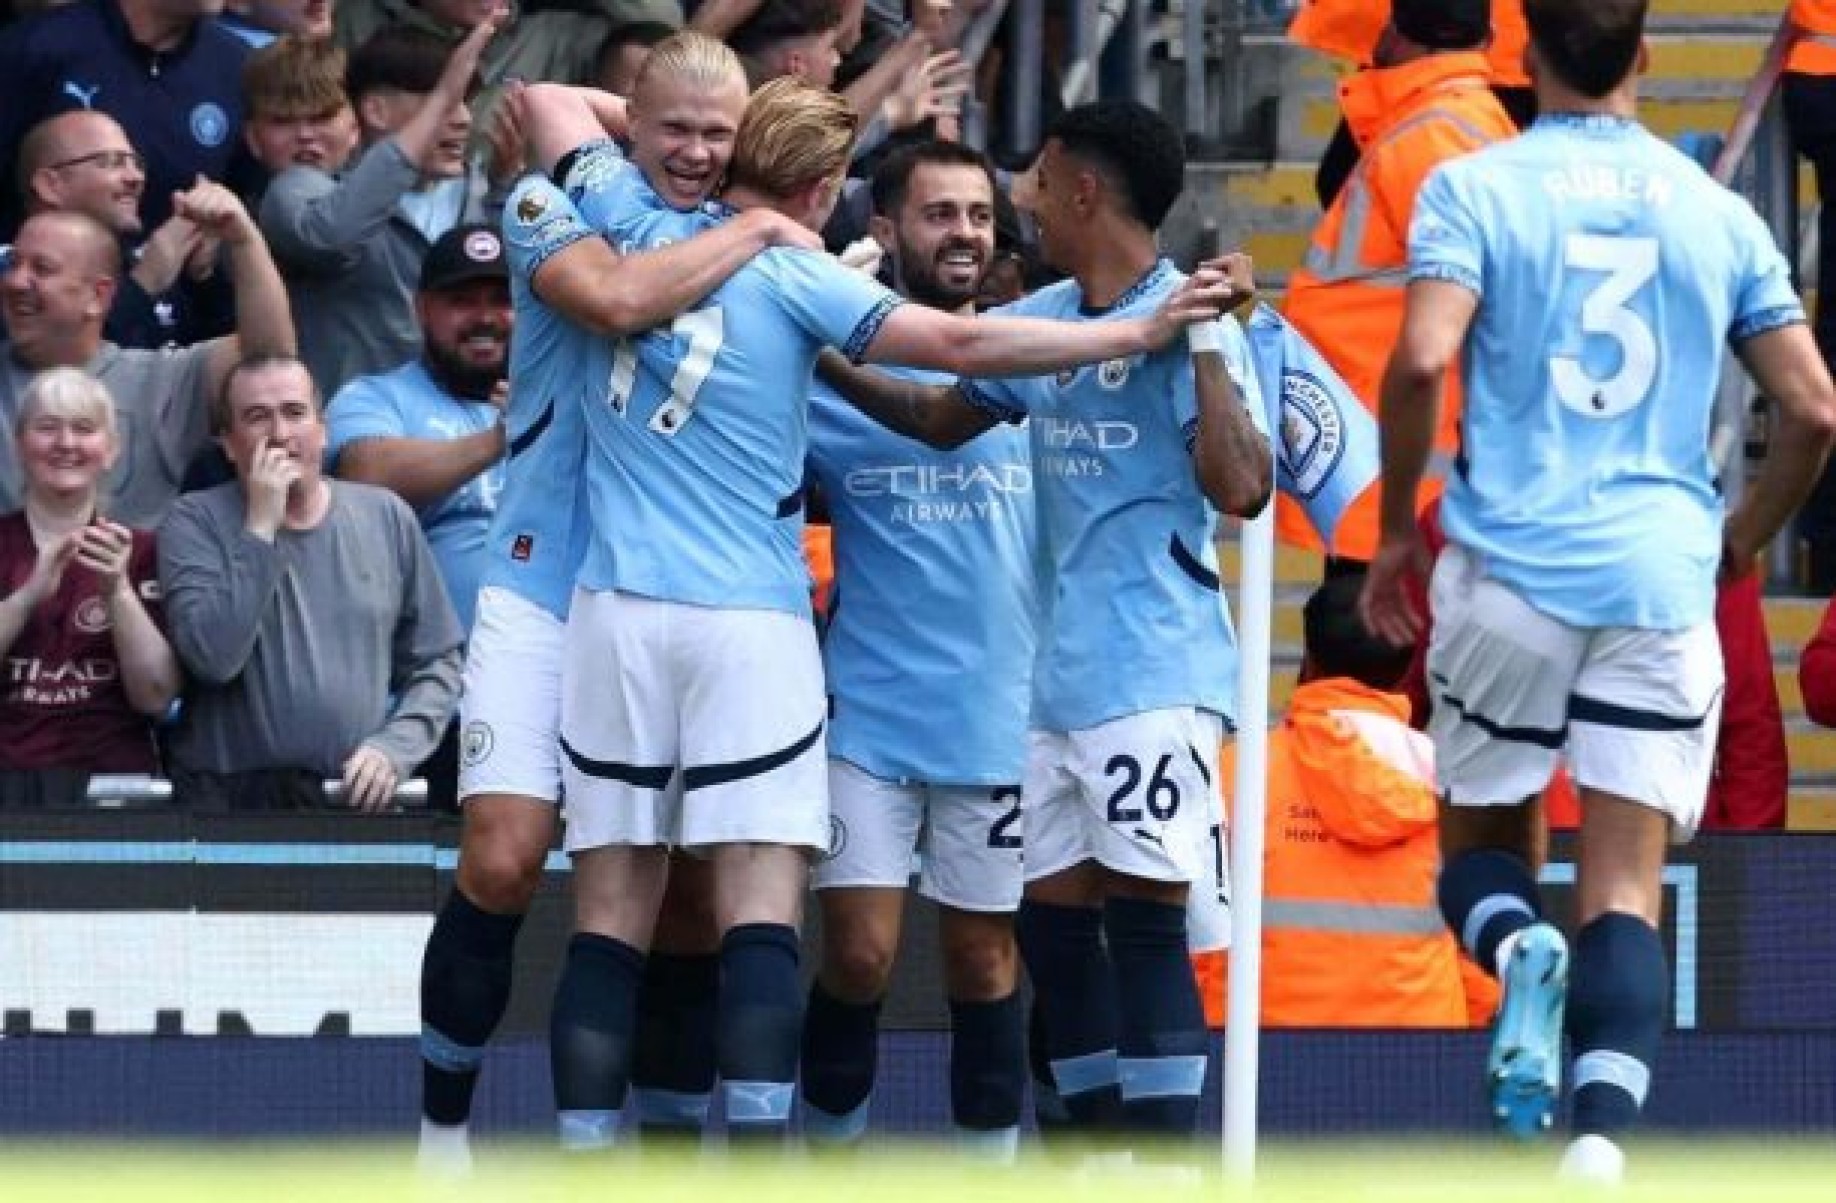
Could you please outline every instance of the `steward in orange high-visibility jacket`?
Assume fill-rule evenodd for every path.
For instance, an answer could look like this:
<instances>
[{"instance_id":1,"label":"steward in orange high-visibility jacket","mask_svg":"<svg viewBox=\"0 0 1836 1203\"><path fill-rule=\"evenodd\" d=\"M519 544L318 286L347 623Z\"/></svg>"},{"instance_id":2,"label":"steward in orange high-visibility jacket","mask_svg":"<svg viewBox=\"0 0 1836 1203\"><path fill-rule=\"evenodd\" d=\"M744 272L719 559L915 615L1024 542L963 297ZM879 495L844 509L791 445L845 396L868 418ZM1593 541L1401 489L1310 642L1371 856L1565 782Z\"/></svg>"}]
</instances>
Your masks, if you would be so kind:
<instances>
[{"instance_id":1,"label":"steward in orange high-visibility jacket","mask_svg":"<svg viewBox=\"0 0 1836 1203\"><path fill-rule=\"evenodd\" d=\"M1291 276L1284 316L1321 352L1372 414L1376 414L1382 376L1402 325L1407 280L1408 234L1416 197L1427 176L1441 164L1516 134L1515 126L1489 88L1485 59L1475 50L1423 46L1398 29L1384 39L1385 65L1351 75L1341 85L1341 103L1362 155L1351 177L1318 224L1303 266ZM1340 519L1329 555L1368 562L1376 550L1378 488L1374 483ZM1451 375L1435 442L1436 465L1448 465L1457 451L1461 389ZM1286 542L1318 548L1321 542L1298 505L1284 497L1278 505L1278 531ZM1417 32L1447 42L1463 36L1478 42L1474 27L1445 26ZM1440 484L1431 471L1420 500L1424 504L1440 493Z\"/></svg>"},{"instance_id":2,"label":"steward in orange high-visibility jacket","mask_svg":"<svg viewBox=\"0 0 1836 1203\"><path fill-rule=\"evenodd\" d=\"M1409 725L1410 702L1393 688L1408 666L1411 652L1391 648L1364 631L1356 613L1359 578L1343 575L1326 581L1306 605L1307 657L1288 714L1270 737L1265 859L1262 1022L1269 1027L1463 1027L1490 1016L1491 998L1476 1000L1470 1011L1457 943L1445 927L1435 899L1439 858L1432 744ZM1209 1017L1221 1023L1224 1004L1222 964L1198 960ZM1234 781L1234 748L1227 748L1219 769L1228 804Z\"/></svg>"}]
</instances>

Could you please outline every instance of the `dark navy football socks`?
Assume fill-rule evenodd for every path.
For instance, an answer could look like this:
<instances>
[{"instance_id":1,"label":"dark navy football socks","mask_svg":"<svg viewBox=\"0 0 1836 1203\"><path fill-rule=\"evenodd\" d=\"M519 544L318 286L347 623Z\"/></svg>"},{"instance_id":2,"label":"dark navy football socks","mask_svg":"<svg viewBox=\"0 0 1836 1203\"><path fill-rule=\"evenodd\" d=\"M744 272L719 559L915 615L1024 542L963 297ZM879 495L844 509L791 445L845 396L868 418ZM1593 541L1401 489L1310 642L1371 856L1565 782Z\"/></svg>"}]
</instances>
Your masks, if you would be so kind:
<instances>
[{"instance_id":1,"label":"dark navy football socks","mask_svg":"<svg viewBox=\"0 0 1836 1203\"><path fill-rule=\"evenodd\" d=\"M1068 1127L1085 1136L1114 1129L1121 1113L1117 1058L1117 987L1102 937L1103 913L1095 908L1067 907L1025 900L1018 910L1015 935L1034 988L1042 1048L1056 1093L1063 1106Z\"/></svg>"},{"instance_id":2,"label":"dark navy football socks","mask_svg":"<svg viewBox=\"0 0 1836 1203\"><path fill-rule=\"evenodd\" d=\"M478 1073L486 1045L505 1013L511 990L514 944L524 916L491 914L477 907L456 888L451 890L434 923L424 954L420 984L423 1117L438 1125L460 1125L468 1122Z\"/></svg>"},{"instance_id":3,"label":"dark navy football socks","mask_svg":"<svg viewBox=\"0 0 1836 1203\"><path fill-rule=\"evenodd\" d=\"M1566 1030L1575 1059L1572 1076L1572 1127L1575 1134L1614 1137L1633 1128L1646 1098L1662 1032L1668 995L1669 968L1659 933L1641 918L1621 913L1607 913L1583 926L1575 939L1566 1014Z\"/></svg>"},{"instance_id":4,"label":"dark navy football socks","mask_svg":"<svg viewBox=\"0 0 1836 1203\"><path fill-rule=\"evenodd\" d=\"M628 1087L637 999L645 958L638 950L616 939L580 932L571 938L551 1017L551 1066L563 1148L579 1152L613 1144Z\"/></svg>"},{"instance_id":5,"label":"dark navy football socks","mask_svg":"<svg viewBox=\"0 0 1836 1203\"><path fill-rule=\"evenodd\" d=\"M1443 865L1438 884L1438 900L1445 921L1477 965L1495 977L1498 973L1498 949L1504 941L1542 918L1537 884L1528 862L1515 854L1493 849L1460 852Z\"/></svg>"},{"instance_id":6,"label":"dark navy football socks","mask_svg":"<svg viewBox=\"0 0 1836 1203\"><path fill-rule=\"evenodd\" d=\"M780 1141L788 1126L794 1097L803 1015L798 933L789 925L758 923L733 926L722 939L717 1044L721 1091L730 1141Z\"/></svg>"},{"instance_id":7,"label":"dark navy football socks","mask_svg":"<svg viewBox=\"0 0 1836 1203\"><path fill-rule=\"evenodd\" d=\"M720 962L717 954L679 954L653 950L647 959L639 993L635 1043L631 1073L632 1103L640 1128L646 1139L698 1140L709 1116L716 1077L716 1029Z\"/></svg>"},{"instance_id":8,"label":"dark navy football socks","mask_svg":"<svg viewBox=\"0 0 1836 1203\"><path fill-rule=\"evenodd\" d=\"M952 1040L949 1065L952 1117L960 1142L974 1152L1000 1161L1012 1160L1017 1149L1021 1111L1026 1080L1025 1015L1018 992L994 1001L950 1001Z\"/></svg>"},{"instance_id":9,"label":"dark navy football socks","mask_svg":"<svg viewBox=\"0 0 1836 1203\"><path fill-rule=\"evenodd\" d=\"M877 1038L881 1001L859 1004L845 1002L832 995L817 981L811 985L801 1047L802 1124L805 1137L814 1145L837 1146L858 1143L867 1128L872 1087L877 1073Z\"/></svg>"},{"instance_id":10,"label":"dark navy football socks","mask_svg":"<svg viewBox=\"0 0 1836 1203\"><path fill-rule=\"evenodd\" d=\"M1119 1017L1117 1060L1124 1122L1130 1131L1168 1137L1189 1137L1197 1132L1200 1099L1207 1066L1208 1040L1202 1005L1189 955L1185 906L1134 898L1109 898L1104 906L1103 923L1115 978Z\"/></svg>"}]
</instances>

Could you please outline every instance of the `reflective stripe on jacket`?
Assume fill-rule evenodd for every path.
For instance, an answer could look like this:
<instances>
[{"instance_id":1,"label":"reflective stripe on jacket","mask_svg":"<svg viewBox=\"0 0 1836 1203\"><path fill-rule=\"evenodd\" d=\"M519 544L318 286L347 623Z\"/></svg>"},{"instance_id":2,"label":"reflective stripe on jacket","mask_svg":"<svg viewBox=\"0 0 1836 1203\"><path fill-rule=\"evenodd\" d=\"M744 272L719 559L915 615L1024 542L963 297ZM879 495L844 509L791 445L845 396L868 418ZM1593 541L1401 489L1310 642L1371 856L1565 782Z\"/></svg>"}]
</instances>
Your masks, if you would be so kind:
<instances>
[{"instance_id":1,"label":"reflective stripe on jacket","mask_svg":"<svg viewBox=\"0 0 1836 1203\"><path fill-rule=\"evenodd\" d=\"M1343 678L1306 682L1296 690L1288 715L1270 737L1262 981L1263 1023L1272 1027L1463 1027L1469 1013L1455 940L1445 927L1434 899L1439 860L1432 745L1408 726L1408 700ZM1224 1001L1221 965L1200 963L1208 1016L1221 1023ZM1227 794L1234 777L1235 748L1226 747L1219 773Z\"/></svg>"},{"instance_id":2,"label":"reflective stripe on jacket","mask_svg":"<svg viewBox=\"0 0 1836 1203\"><path fill-rule=\"evenodd\" d=\"M1382 376L1402 326L1407 282L1408 234L1415 199L1425 179L1438 165L1515 134L1515 126L1487 86L1483 58L1470 52L1432 55L1398 67L1360 72L1341 83L1341 101L1352 133L1363 153L1357 168L1318 225L1302 268L1291 277L1285 316L1321 352L1370 411L1376 414ZM1375 553L1378 530L1378 488L1374 484L1341 518L1332 553L1368 561ZM1435 442L1438 465L1446 465L1457 451L1461 390L1451 375ZM1321 545L1298 506L1284 498L1278 506L1278 529L1284 541L1315 547ZM1424 502L1441 492L1433 469L1422 493Z\"/></svg>"}]
</instances>

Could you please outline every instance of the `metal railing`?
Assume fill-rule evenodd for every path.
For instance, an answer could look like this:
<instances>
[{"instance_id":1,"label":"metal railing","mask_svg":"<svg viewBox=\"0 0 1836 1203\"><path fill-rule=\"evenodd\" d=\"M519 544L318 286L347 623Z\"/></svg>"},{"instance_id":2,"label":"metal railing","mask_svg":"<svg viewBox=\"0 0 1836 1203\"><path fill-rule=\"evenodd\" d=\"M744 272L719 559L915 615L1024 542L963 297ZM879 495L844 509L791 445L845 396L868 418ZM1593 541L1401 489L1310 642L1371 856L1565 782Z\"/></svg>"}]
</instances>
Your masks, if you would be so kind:
<instances>
[{"instance_id":1,"label":"metal railing","mask_svg":"<svg viewBox=\"0 0 1836 1203\"><path fill-rule=\"evenodd\" d=\"M173 804L175 800L174 785L169 779L137 774L96 774L89 779L86 798L89 804L99 810L138 809ZM428 800L428 783L423 779L415 778L402 783L395 791L392 810L425 810ZM345 790L342 781L328 778L322 785L327 802L335 805L343 802ZM183 798L177 798L178 804L183 805Z\"/></svg>"}]
</instances>

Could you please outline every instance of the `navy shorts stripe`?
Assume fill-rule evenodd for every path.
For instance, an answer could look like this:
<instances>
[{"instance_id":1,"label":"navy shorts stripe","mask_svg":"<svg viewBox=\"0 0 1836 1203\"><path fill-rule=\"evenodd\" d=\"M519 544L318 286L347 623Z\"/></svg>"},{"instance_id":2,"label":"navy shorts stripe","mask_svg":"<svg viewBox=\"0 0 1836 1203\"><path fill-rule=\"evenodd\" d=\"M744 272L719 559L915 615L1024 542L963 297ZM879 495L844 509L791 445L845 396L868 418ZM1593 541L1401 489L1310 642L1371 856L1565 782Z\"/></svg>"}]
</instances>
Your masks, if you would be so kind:
<instances>
[{"instance_id":1,"label":"navy shorts stripe","mask_svg":"<svg viewBox=\"0 0 1836 1203\"><path fill-rule=\"evenodd\" d=\"M673 766L637 766L618 762L594 760L579 753L562 737L560 744L564 753L577 770L588 776L604 780L613 780L640 788L659 790L666 788L674 771Z\"/></svg>"},{"instance_id":2,"label":"navy shorts stripe","mask_svg":"<svg viewBox=\"0 0 1836 1203\"><path fill-rule=\"evenodd\" d=\"M786 748L747 760L687 768L684 772L684 791L688 791L731 783L766 774L795 760L813 747L823 733L825 724L820 721L811 732Z\"/></svg>"},{"instance_id":3,"label":"navy shorts stripe","mask_svg":"<svg viewBox=\"0 0 1836 1203\"><path fill-rule=\"evenodd\" d=\"M1570 700L1569 721L1647 732L1684 732L1698 729L1704 725L1713 706L1695 717L1670 715L1609 703L1575 694Z\"/></svg>"},{"instance_id":4,"label":"navy shorts stripe","mask_svg":"<svg viewBox=\"0 0 1836 1203\"><path fill-rule=\"evenodd\" d=\"M1438 676L1434 678L1440 702L1458 712L1462 719L1497 739L1536 746L1551 750L1560 750L1566 741L1566 726L1555 730L1525 727L1507 726L1472 711L1463 700L1447 692L1447 680Z\"/></svg>"}]
</instances>

